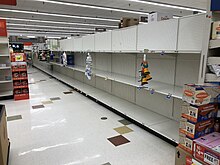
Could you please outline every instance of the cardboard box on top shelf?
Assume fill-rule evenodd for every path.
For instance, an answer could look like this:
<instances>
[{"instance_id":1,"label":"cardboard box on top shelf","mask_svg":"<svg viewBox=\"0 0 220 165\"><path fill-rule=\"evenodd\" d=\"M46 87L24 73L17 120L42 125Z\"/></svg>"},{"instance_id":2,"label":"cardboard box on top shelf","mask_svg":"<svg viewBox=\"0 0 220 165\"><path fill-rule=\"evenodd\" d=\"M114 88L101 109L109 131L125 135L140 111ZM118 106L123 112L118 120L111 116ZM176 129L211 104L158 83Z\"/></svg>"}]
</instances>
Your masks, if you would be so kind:
<instances>
[{"instance_id":1,"label":"cardboard box on top shelf","mask_svg":"<svg viewBox=\"0 0 220 165\"><path fill-rule=\"evenodd\" d=\"M212 35L211 39L216 40L216 39L220 39L220 21L216 21L218 22L213 22L212 25Z\"/></svg>"},{"instance_id":2,"label":"cardboard box on top shelf","mask_svg":"<svg viewBox=\"0 0 220 165\"><path fill-rule=\"evenodd\" d=\"M188 138L192 139L192 140L208 134L213 132L214 130L214 119L210 119L208 120L196 123L192 123L190 122L186 119L182 117L180 121L180 125L179 132L186 135Z\"/></svg>"},{"instance_id":3,"label":"cardboard box on top shelf","mask_svg":"<svg viewBox=\"0 0 220 165\"><path fill-rule=\"evenodd\" d=\"M190 104L199 106L215 102L216 97L220 94L220 86L215 84L207 83L206 84L200 85L192 84L188 84L184 85L183 91L183 95L182 100Z\"/></svg>"},{"instance_id":4,"label":"cardboard box on top shelf","mask_svg":"<svg viewBox=\"0 0 220 165\"><path fill-rule=\"evenodd\" d=\"M208 120L209 119L217 117L218 109L218 104L211 103L209 104L199 106L193 105L187 104L189 103L184 103L182 106L182 117L186 118L189 121L193 123L195 123Z\"/></svg>"},{"instance_id":5,"label":"cardboard box on top shelf","mask_svg":"<svg viewBox=\"0 0 220 165\"><path fill-rule=\"evenodd\" d=\"M0 164L2 165L6 165L7 163L8 151L9 143L7 131L6 113L5 107L4 105L0 105Z\"/></svg>"},{"instance_id":6,"label":"cardboard box on top shelf","mask_svg":"<svg viewBox=\"0 0 220 165\"><path fill-rule=\"evenodd\" d=\"M173 14L171 13L163 13L157 12L153 12L149 14L148 18L148 22L150 23L160 21L171 19L173 18Z\"/></svg>"},{"instance_id":7,"label":"cardboard box on top shelf","mask_svg":"<svg viewBox=\"0 0 220 165\"><path fill-rule=\"evenodd\" d=\"M139 18L133 18L127 17L123 17L121 20L119 28L122 28L132 26L140 24L139 23Z\"/></svg>"},{"instance_id":8,"label":"cardboard box on top shelf","mask_svg":"<svg viewBox=\"0 0 220 165\"><path fill-rule=\"evenodd\" d=\"M215 132L215 133L210 134L203 137L199 138L195 140L194 141L194 154L193 154L196 159L204 163L206 163L212 165L220 165L220 133Z\"/></svg>"}]
</instances>

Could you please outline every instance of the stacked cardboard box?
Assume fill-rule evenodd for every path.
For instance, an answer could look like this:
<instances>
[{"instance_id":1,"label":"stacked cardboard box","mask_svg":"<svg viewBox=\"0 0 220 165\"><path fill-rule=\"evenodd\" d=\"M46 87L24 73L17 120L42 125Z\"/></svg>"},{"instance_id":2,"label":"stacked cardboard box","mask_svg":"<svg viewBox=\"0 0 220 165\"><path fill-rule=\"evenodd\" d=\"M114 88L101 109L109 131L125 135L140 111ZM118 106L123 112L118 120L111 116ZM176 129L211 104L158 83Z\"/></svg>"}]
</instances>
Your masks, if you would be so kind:
<instances>
[{"instance_id":1,"label":"stacked cardboard box","mask_svg":"<svg viewBox=\"0 0 220 165\"><path fill-rule=\"evenodd\" d=\"M202 137L195 140L194 141L194 150L193 155L196 159L200 161L204 164L213 165L220 165L220 133L216 132L213 133Z\"/></svg>"},{"instance_id":2,"label":"stacked cardboard box","mask_svg":"<svg viewBox=\"0 0 220 165\"><path fill-rule=\"evenodd\" d=\"M194 141L199 138L211 133L214 132L214 126L215 122L214 119L217 115L218 111L218 106L215 102L215 98L219 95L220 91L220 90L219 86L210 84L198 85L193 84L189 84L184 86L183 97L182 113L180 122L179 135L179 146L177 150L179 151L181 149L185 151L189 154L187 157L191 156L192 158L193 153ZM186 157L184 158L185 164L192 162L191 163L191 164L195 164L193 159L186 159ZM178 164L178 160L176 157L176 164Z\"/></svg>"}]
</instances>

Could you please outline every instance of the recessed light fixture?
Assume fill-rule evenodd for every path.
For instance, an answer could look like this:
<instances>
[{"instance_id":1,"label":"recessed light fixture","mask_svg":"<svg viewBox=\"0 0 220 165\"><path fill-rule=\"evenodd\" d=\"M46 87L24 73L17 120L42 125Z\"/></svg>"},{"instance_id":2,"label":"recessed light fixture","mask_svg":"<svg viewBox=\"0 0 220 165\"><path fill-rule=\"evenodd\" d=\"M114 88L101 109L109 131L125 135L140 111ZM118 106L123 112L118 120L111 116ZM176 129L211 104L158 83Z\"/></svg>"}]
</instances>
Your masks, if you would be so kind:
<instances>
[{"instance_id":1,"label":"recessed light fixture","mask_svg":"<svg viewBox=\"0 0 220 165\"><path fill-rule=\"evenodd\" d=\"M50 0L34 0L36 1L49 3L54 4L56 4L70 6L81 7L86 8L97 9L102 10L113 11L127 13L142 15L147 15L150 13L146 12L143 12L130 10L120 9L108 7L99 6L91 5L84 4L74 3L65 2Z\"/></svg>"},{"instance_id":2,"label":"recessed light fixture","mask_svg":"<svg viewBox=\"0 0 220 165\"><path fill-rule=\"evenodd\" d=\"M101 21L117 22L119 22L119 20L115 19L106 18L92 17L84 16L68 15L53 13L38 12L32 11L21 10L9 9L0 9L0 11L5 12L21 13L28 14L40 15L47 16L61 17L68 18L84 19L96 20Z\"/></svg>"},{"instance_id":3,"label":"recessed light fixture","mask_svg":"<svg viewBox=\"0 0 220 165\"><path fill-rule=\"evenodd\" d=\"M117 28L117 26L112 25L92 24L81 23L69 22L61 22L63 21L59 22L61 21L57 22L59 21L42 20L29 19L17 18L4 17L3 19L15 21L18 21L31 22L44 23L53 24L72 25L88 26L99 27L104 27Z\"/></svg>"},{"instance_id":4,"label":"recessed light fixture","mask_svg":"<svg viewBox=\"0 0 220 165\"><path fill-rule=\"evenodd\" d=\"M206 10L199 9L187 7L180 6L174 5L163 3L156 2L150 1L136 0L126 0L128 1L140 3L151 5L153 5L157 6L170 8L182 10L192 11L196 11L202 13L206 13Z\"/></svg>"},{"instance_id":5,"label":"recessed light fixture","mask_svg":"<svg viewBox=\"0 0 220 165\"><path fill-rule=\"evenodd\" d=\"M94 31L94 28L85 28L73 27L69 27L55 26L50 26L38 25L24 24L19 24L11 23L7 23L8 28L9 27L12 26L27 27L36 27L47 28L62 29L70 29L75 30L73 29L79 30L83 30Z\"/></svg>"}]
</instances>

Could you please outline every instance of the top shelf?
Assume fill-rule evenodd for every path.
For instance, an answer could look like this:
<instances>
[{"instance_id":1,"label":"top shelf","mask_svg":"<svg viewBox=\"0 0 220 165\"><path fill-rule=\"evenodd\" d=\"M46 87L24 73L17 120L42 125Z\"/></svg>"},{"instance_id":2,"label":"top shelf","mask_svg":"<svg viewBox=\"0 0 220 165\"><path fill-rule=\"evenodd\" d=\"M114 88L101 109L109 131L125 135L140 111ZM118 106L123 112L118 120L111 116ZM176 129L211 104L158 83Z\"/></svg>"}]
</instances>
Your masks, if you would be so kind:
<instances>
[{"instance_id":1,"label":"top shelf","mask_svg":"<svg viewBox=\"0 0 220 165\"><path fill-rule=\"evenodd\" d=\"M152 90L152 92L159 93L164 95L171 96L175 98L182 99L182 91L183 91L182 87L164 83L156 81L151 80L147 86L142 89L147 90ZM105 79L106 80L110 80L115 81L139 88L140 87L140 83L137 81L140 79L133 77L127 76L115 73L108 72L95 69L93 69L93 76L97 76ZM85 72L85 67L77 66L66 66L66 68L72 69L72 70L81 72ZM62 68L62 64L54 63L56 62L51 62L51 64L61 66Z\"/></svg>"},{"instance_id":2,"label":"top shelf","mask_svg":"<svg viewBox=\"0 0 220 165\"><path fill-rule=\"evenodd\" d=\"M220 40L210 40L209 47L211 49L220 48Z\"/></svg>"}]
</instances>

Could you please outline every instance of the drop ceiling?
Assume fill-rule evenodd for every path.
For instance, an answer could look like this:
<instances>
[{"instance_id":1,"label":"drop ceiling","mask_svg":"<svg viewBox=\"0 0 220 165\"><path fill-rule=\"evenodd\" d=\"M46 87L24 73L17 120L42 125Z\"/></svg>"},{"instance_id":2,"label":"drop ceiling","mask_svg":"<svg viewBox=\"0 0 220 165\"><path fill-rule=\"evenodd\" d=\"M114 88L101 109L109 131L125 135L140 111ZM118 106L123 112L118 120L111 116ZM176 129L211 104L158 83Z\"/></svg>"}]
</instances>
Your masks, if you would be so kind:
<instances>
[{"instance_id":1,"label":"drop ceiling","mask_svg":"<svg viewBox=\"0 0 220 165\"><path fill-rule=\"evenodd\" d=\"M146 16L148 12L156 11L168 13L172 13L174 15L179 17L193 14L193 11L176 9L172 8L136 2L141 0L72 0L54 0L52 1L64 2L69 3L69 5L64 4L60 3L60 4L55 3L43 2L45 0L17 0L17 6L12 6L0 5L0 16L4 18L8 18L7 20L9 32L10 35L29 35L31 34L36 35L65 36L69 36L72 34L85 34L89 33L94 32L95 27L105 27L108 29L112 29L117 28L119 22L121 17L133 17L138 18L141 16ZM158 2L160 3L174 5L203 10L207 9L206 8L206 0L153 0L153 2ZM103 7L112 8L116 9L114 11L84 7L72 6L71 4L79 4ZM25 30L26 27L29 30Z\"/></svg>"}]
</instances>

